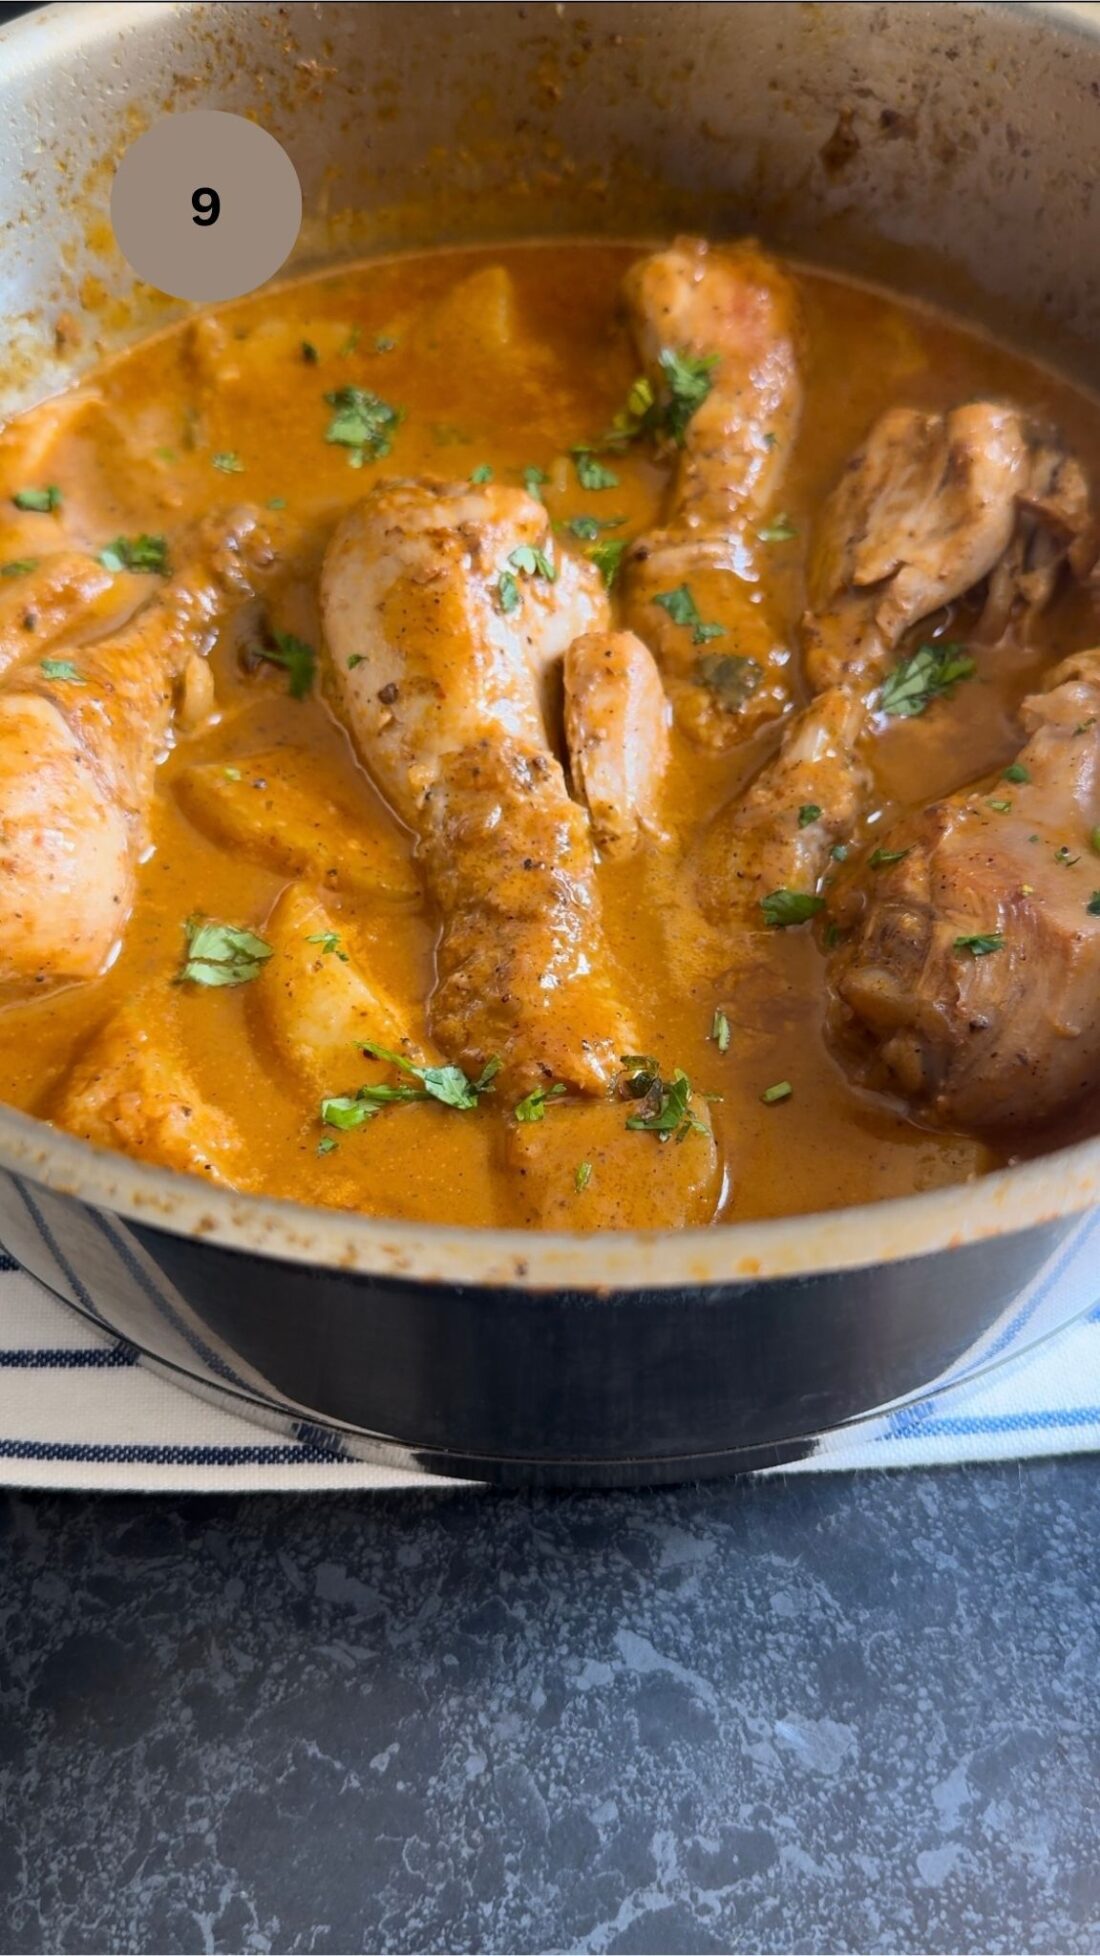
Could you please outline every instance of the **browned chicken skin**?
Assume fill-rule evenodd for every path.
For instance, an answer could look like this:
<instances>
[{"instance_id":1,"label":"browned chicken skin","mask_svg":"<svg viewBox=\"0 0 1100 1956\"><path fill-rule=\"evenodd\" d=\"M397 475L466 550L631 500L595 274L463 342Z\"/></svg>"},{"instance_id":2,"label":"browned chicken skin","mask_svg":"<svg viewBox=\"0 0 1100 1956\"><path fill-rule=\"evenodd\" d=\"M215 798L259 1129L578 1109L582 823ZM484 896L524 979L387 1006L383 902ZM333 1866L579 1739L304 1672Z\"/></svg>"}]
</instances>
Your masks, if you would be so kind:
<instances>
[{"instance_id":1,"label":"browned chicken skin","mask_svg":"<svg viewBox=\"0 0 1100 1956\"><path fill-rule=\"evenodd\" d=\"M208 650L228 600L247 590L253 567L270 553L254 517L248 511L206 520L174 573L126 627L103 640L80 646L56 668L21 667L0 696L0 988L9 994L95 976L105 967L126 923L133 899L135 870L145 843L154 772L172 721L176 683L194 653Z\"/></svg>"},{"instance_id":2,"label":"browned chicken skin","mask_svg":"<svg viewBox=\"0 0 1100 1956\"><path fill-rule=\"evenodd\" d=\"M684 238L630 268L623 291L642 357L661 408L668 401L668 382L660 364L662 353L713 361L706 396L687 419L666 524L637 541L629 554L625 587L630 622L656 655L679 722L701 744L720 748L738 743L752 725L781 711L788 699L784 634L764 603L759 527L774 499L797 432L801 395L797 367L798 319L794 290L785 272L753 243L713 247L699 239ZM720 628L713 638L698 639L693 626L679 623L655 600L686 583L702 623Z\"/></svg>"},{"instance_id":3,"label":"browned chicken skin","mask_svg":"<svg viewBox=\"0 0 1100 1956\"><path fill-rule=\"evenodd\" d=\"M586 1094L605 1092L632 1037L602 934L594 860L586 819L566 790L562 771L547 742L540 702L540 674L579 634L606 623L606 599L590 566L554 553L547 511L522 490L398 481L383 484L340 525L326 558L321 595L335 697L380 787L418 837L420 862L443 919L429 1025L442 1050L474 1076L493 1058L502 1061L501 1088L524 1091L554 1079ZM517 550L540 551L555 569L555 579L520 572L503 602L500 582Z\"/></svg>"},{"instance_id":4,"label":"browned chicken skin","mask_svg":"<svg viewBox=\"0 0 1100 1956\"><path fill-rule=\"evenodd\" d=\"M1049 601L1063 560L1084 564L1090 536L1087 483L1077 461L1029 434L1014 409L976 401L943 417L900 407L881 416L829 497L817 527L811 565L811 605L803 623L807 677L820 696L792 720L775 755L741 798L719 814L700 850L700 901L712 920L745 908L770 888L814 892L835 847L848 841L864 805L870 778L858 750L870 718L870 696L907 629L989 578L989 606L1006 622L1026 607L1037 609ZM802 814L817 806L819 818Z\"/></svg>"},{"instance_id":5,"label":"browned chicken skin","mask_svg":"<svg viewBox=\"0 0 1100 1956\"><path fill-rule=\"evenodd\" d=\"M1100 862L1092 839L1100 822L1100 654L1099 650L1077 655L1055 669L1048 690L1025 699L1020 716L1029 737L1007 779L949 797L896 825L881 846L900 860L859 870L837 898L834 916L847 933L833 955L829 974L836 994L832 1028L872 1083L894 1087L943 1123L981 1129L1042 1120L1100 1084Z\"/></svg>"},{"instance_id":6,"label":"browned chicken skin","mask_svg":"<svg viewBox=\"0 0 1100 1956\"><path fill-rule=\"evenodd\" d=\"M629 856L644 837L661 837L659 810L662 781L669 762L669 709L657 667L648 649L632 632L605 632L582 635L567 650L563 664L565 736L574 790L588 807L595 839L603 856Z\"/></svg>"}]
</instances>

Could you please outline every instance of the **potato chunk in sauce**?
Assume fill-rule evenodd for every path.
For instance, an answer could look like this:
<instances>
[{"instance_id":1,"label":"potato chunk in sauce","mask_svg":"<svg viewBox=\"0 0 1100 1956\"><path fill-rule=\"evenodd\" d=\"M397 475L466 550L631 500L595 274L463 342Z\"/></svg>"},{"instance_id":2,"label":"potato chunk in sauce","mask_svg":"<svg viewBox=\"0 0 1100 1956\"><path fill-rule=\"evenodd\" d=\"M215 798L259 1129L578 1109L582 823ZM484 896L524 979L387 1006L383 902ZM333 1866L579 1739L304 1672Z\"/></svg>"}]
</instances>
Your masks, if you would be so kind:
<instances>
[{"instance_id":1,"label":"potato chunk in sauce","mask_svg":"<svg viewBox=\"0 0 1100 1956\"><path fill-rule=\"evenodd\" d=\"M826 921L716 915L699 894L703 836L769 758L810 691L800 652L815 518L876 418L898 405L935 415L977 398L1008 402L1036 424L1068 430L1083 470L1100 481L1100 406L1046 371L929 311L857 284L787 266L798 323L799 404L751 439L782 486L763 514L746 500L733 564L737 605L716 614L718 545L705 552L670 517L691 395L712 385L704 358L678 375L680 413L653 439L622 280L649 247L576 242L404 255L267 291L175 327L101 366L72 397L15 419L0 436L1 692L84 717L102 783L83 646L137 645L151 600L185 574L196 535L236 536L232 511L252 511L248 564L220 564L192 656L172 665L149 810L133 837L132 905L106 969L79 982L19 981L0 1004L0 1098L135 1154L256 1191L383 1216L566 1229L728 1222L837 1207L959 1181L1052 1139L954 1132L849 1073L827 1039ZM415 836L374 786L360 729L343 720L320 608L324 554L348 511L386 479L442 484L475 559L478 491L498 528L516 499L532 543L484 570L493 617L522 631L571 557L585 586L589 657L602 684L600 631L637 634L638 702L589 688L601 714L583 729L585 764L568 768L560 661L516 675L526 703L512 770L550 769L548 796L592 802L594 875L577 877L579 913L595 913L619 1016L637 1043L613 1096L588 1104L549 1075L494 1073L493 1054L433 1043L431 1008L441 927L431 863L448 841ZM937 615L935 636L967 641L974 669L917 714L882 721L861 749L869 789L857 846L886 824L1011 763L1020 742L1015 710L1057 658L1100 640L1094 586L1067 584L1013 646L980 644L976 604ZM661 767L642 821L615 808L616 739L646 726ZM380 602L396 637L433 602L429 551L417 557L422 603ZM737 645L767 641L765 680L754 701ZM695 672L707 692L704 740L678 705ZM396 682L368 703L378 741L402 705ZM645 647L668 678L668 646L679 661L666 716ZM440 788L479 771L475 747L466 747ZM492 944L479 946L478 983L492 984ZM552 902L568 867L541 865ZM4 870L18 852L0 825ZM1088 1121L1079 1108L1054 1139Z\"/></svg>"}]
</instances>

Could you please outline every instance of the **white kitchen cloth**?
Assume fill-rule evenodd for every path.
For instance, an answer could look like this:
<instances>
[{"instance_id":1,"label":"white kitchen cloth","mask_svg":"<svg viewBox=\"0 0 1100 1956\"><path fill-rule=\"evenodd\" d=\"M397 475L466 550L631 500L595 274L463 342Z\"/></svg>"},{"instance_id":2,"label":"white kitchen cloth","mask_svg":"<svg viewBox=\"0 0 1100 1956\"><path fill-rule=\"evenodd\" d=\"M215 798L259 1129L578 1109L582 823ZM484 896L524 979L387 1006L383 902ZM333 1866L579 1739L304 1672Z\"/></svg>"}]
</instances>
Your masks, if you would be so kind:
<instances>
[{"instance_id":1,"label":"white kitchen cloth","mask_svg":"<svg viewBox=\"0 0 1100 1956\"><path fill-rule=\"evenodd\" d=\"M194 1394L140 1360L134 1349L76 1314L0 1252L0 1484L55 1488L176 1492L346 1489L446 1485L437 1478L364 1464L342 1454L339 1438L272 1412L260 1424L241 1414L238 1401ZM810 1457L771 1472L893 1468L1100 1450L1100 1286L1100 1213L1085 1217L985 1341L983 1376L953 1384L949 1375L922 1400L882 1413L819 1440ZM1044 1336L1053 1321L1067 1327Z\"/></svg>"}]
</instances>

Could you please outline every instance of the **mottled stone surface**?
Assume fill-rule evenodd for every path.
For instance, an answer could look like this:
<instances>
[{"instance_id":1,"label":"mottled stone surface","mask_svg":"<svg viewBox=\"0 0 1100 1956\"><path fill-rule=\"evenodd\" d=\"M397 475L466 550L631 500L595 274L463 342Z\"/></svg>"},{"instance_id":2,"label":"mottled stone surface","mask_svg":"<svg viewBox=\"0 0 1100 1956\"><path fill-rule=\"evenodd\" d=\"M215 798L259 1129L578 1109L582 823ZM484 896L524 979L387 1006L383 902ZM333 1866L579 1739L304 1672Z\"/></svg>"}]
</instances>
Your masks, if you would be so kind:
<instances>
[{"instance_id":1,"label":"mottled stone surface","mask_svg":"<svg viewBox=\"0 0 1100 1956\"><path fill-rule=\"evenodd\" d=\"M347 1498L140 1499L8 1498L0 1540L0 1945L6 1950L323 1951L1094 1950L1100 1941L1098 1644L1100 1640L1099 1463L1080 1461L885 1477L816 1479L623 1496L506 1498L467 1493Z\"/></svg>"}]
</instances>

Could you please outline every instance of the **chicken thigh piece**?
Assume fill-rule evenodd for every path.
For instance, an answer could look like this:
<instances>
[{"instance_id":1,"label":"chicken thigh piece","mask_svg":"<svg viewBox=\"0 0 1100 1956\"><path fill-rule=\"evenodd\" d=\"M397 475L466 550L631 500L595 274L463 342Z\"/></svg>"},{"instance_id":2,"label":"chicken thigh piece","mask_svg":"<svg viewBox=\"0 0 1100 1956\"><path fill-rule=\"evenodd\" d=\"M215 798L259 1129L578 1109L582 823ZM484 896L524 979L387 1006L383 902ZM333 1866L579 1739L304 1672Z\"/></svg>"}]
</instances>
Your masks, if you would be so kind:
<instances>
[{"instance_id":1,"label":"chicken thigh piece","mask_svg":"<svg viewBox=\"0 0 1100 1956\"><path fill-rule=\"evenodd\" d=\"M883 840L888 861L878 868L864 865L836 896L834 918L846 931L831 960L832 1030L867 1080L899 1091L942 1123L980 1130L1043 1120L1100 1086L1100 864L1093 839L1100 823L1100 649L1070 657L1051 675L1048 690L1025 699L1020 715L1029 739L1006 776L991 786L952 796L901 822Z\"/></svg>"},{"instance_id":2,"label":"chicken thigh piece","mask_svg":"<svg viewBox=\"0 0 1100 1956\"><path fill-rule=\"evenodd\" d=\"M661 838L658 801L669 758L669 708L656 665L646 646L631 632L596 632L577 638L566 651L563 668L565 737L574 789L588 807L595 839L603 857L630 856L644 837Z\"/></svg>"},{"instance_id":3,"label":"chicken thigh piece","mask_svg":"<svg viewBox=\"0 0 1100 1956\"><path fill-rule=\"evenodd\" d=\"M172 722L176 682L190 657L209 648L228 603L250 588L254 570L268 560L269 548L251 513L206 520L176 572L121 632L15 674L0 699L0 993L13 997L42 987L94 977L105 967L125 925L133 899L135 871L146 841L154 772Z\"/></svg>"},{"instance_id":4,"label":"chicken thigh piece","mask_svg":"<svg viewBox=\"0 0 1100 1956\"><path fill-rule=\"evenodd\" d=\"M888 658L907 629L991 576L1011 551L1012 582L1019 583L1029 557L1041 559L1045 597L1051 595L1056 569L1087 524L1087 492L1078 466L1063 456L1056 470L1051 447L1032 436L1013 407L976 401L942 416L904 407L881 415L831 494L818 527L810 571L810 608L802 624L807 676L815 692L836 684L867 687L882 678ZM1020 562L1014 562L1016 538L1020 538Z\"/></svg>"},{"instance_id":5,"label":"chicken thigh piece","mask_svg":"<svg viewBox=\"0 0 1100 1956\"><path fill-rule=\"evenodd\" d=\"M975 402L943 417L900 408L883 414L828 499L815 540L811 577L812 609L802 621L807 676L820 696L791 720L774 759L767 763L746 794L718 815L700 850L700 892L704 910L715 922L767 888L813 892L829 864L830 851L850 837L865 800L869 777L857 750L869 719L870 694L906 630L988 577L988 606L1005 624L1015 611L1040 608L1050 598L1063 559L1083 567L1090 534L1087 483L1076 460L1029 436L1013 409Z\"/></svg>"},{"instance_id":6,"label":"chicken thigh piece","mask_svg":"<svg viewBox=\"0 0 1100 1956\"><path fill-rule=\"evenodd\" d=\"M418 860L442 924L429 1026L442 1051L474 1077L493 1059L501 1061L500 1089L526 1091L553 1079L584 1093L603 1093L632 1038L604 940L588 825L548 744L540 700L541 674L583 632L607 627L606 598L590 565L555 555L547 511L521 490L426 481L385 482L343 520L328 550L322 580L322 606L334 698L383 794L418 838Z\"/></svg>"},{"instance_id":7,"label":"chicken thigh piece","mask_svg":"<svg viewBox=\"0 0 1100 1956\"><path fill-rule=\"evenodd\" d=\"M793 449L801 403L798 363L799 321L793 284L779 265L751 243L714 247L699 239L684 238L633 266L623 282L627 306L655 400L651 416L663 447L679 455L667 519L663 527L639 539L628 554L624 586L630 622L655 652L679 721L700 744L721 748L740 742L751 725L782 710L788 701L786 633L764 601L760 530Z\"/></svg>"}]
</instances>

